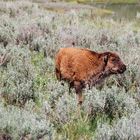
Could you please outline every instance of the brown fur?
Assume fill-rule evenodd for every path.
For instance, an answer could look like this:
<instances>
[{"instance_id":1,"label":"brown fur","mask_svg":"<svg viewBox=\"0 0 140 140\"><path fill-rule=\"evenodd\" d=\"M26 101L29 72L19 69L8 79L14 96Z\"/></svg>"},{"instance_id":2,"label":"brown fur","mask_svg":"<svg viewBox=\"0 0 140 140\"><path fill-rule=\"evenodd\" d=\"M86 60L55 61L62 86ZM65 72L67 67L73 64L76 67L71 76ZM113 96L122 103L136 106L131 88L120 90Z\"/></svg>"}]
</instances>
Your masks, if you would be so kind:
<instances>
[{"instance_id":1,"label":"brown fur","mask_svg":"<svg viewBox=\"0 0 140 140\"><path fill-rule=\"evenodd\" d=\"M55 64L56 76L58 80L63 80L68 81L69 85L70 83L70 88L73 87L74 87L78 96L79 103L82 103L82 89L86 87L87 84L89 87L90 88L101 81L106 77L112 74L122 73L126 70L126 66L123 63L119 57L116 53L109 52L101 53L97 53L93 51L87 49L83 49L70 47L68 48L61 48L57 54L56 55L55 60Z\"/></svg>"}]
</instances>

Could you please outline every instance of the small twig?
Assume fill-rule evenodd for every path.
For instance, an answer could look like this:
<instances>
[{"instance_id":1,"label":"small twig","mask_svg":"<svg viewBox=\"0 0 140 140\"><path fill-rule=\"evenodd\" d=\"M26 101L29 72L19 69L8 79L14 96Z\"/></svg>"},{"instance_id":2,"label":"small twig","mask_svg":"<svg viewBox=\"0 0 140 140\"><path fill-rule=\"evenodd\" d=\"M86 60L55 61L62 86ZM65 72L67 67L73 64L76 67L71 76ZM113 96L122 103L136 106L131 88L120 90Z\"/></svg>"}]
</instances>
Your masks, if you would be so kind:
<instances>
[{"instance_id":1,"label":"small twig","mask_svg":"<svg viewBox=\"0 0 140 140\"><path fill-rule=\"evenodd\" d=\"M7 64L10 60L10 58L9 54L5 53L7 54L5 54L1 56L0 57L0 66L7 66Z\"/></svg>"}]
</instances>

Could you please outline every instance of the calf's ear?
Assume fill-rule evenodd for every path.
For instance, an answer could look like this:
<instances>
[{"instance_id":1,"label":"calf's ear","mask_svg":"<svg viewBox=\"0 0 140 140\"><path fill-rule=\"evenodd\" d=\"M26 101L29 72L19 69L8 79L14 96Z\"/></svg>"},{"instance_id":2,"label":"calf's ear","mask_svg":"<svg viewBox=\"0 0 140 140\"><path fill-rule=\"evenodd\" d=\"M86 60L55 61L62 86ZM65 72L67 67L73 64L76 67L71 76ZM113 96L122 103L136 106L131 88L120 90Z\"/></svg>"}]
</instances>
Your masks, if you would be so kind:
<instances>
[{"instance_id":1,"label":"calf's ear","mask_svg":"<svg viewBox=\"0 0 140 140\"><path fill-rule=\"evenodd\" d=\"M106 65L109 59L110 53L111 52L106 52L104 53L103 54L103 59L105 63Z\"/></svg>"}]
</instances>

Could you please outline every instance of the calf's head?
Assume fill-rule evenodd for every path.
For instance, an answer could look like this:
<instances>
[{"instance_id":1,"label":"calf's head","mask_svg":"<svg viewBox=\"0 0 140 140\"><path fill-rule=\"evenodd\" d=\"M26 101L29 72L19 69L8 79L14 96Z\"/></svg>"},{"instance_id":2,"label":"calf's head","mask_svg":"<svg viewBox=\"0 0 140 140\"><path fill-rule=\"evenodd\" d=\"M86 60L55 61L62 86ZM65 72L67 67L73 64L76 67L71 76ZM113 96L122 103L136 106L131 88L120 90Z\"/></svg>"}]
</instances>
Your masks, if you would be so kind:
<instances>
[{"instance_id":1,"label":"calf's head","mask_svg":"<svg viewBox=\"0 0 140 140\"><path fill-rule=\"evenodd\" d=\"M106 66L105 69L106 70L111 74L119 74L123 73L126 69L126 66L122 61L119 56L115 53L110 52L106 52L104 53L103 54L103 58Z\"/></svg>"}]
</instances>

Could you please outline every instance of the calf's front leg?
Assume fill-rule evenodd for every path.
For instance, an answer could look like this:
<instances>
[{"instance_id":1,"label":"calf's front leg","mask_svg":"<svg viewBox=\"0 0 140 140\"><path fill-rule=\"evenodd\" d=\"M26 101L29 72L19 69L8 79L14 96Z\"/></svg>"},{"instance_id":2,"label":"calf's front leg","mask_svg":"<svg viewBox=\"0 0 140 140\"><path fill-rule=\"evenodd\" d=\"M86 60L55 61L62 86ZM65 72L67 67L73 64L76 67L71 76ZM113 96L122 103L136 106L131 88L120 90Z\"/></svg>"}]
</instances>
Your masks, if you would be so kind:
<instances>
[{"instance_id":1,"label":"calf's front leg","mask_svg":"<svg viewBox=\"0 0 140 140\"><path fill-rule=\"evenodd\" d=\"M79 106L80 105L82 105L83 100L82 89L82 85L80 81L74 81L74 86L76 93Z\"/></svg>"}]
</instances>

